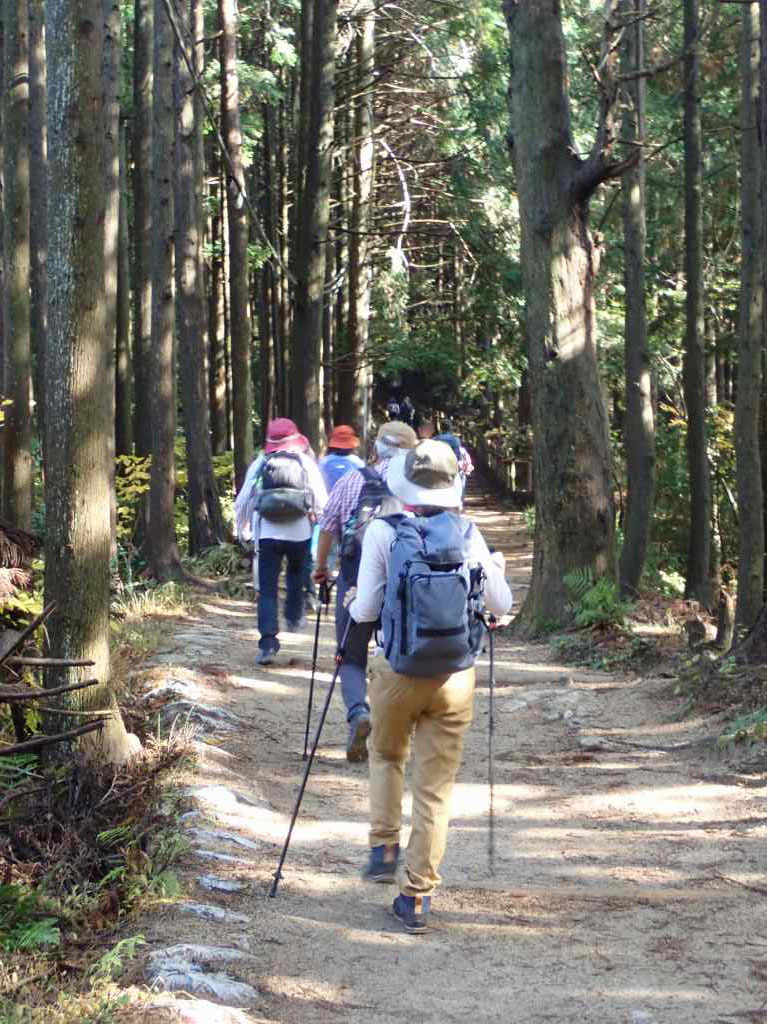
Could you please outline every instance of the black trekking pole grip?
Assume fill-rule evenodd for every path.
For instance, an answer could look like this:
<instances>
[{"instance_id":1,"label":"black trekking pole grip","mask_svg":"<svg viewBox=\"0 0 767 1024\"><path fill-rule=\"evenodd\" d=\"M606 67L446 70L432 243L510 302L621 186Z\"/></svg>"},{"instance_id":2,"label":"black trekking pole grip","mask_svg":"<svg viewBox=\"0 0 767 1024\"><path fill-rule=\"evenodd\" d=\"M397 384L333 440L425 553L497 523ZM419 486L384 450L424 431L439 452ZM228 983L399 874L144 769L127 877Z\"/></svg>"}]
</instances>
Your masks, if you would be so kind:
<instances>
[{"instance_id":1,"label":"black trekking pole grip","mask_svg":"<svg viewBox=\"0 0 767 1024\"><path fill-rule=\"evenodd\" d=\"M317 729L296 800L287 834L269 893L269 897L275 897L292 835L315 755L318 747L325 721L341 666L344 659L346 640L352 620L349 618L341 642L336 653L336 665L319 721Z\"/></svg>"}]
</instances>

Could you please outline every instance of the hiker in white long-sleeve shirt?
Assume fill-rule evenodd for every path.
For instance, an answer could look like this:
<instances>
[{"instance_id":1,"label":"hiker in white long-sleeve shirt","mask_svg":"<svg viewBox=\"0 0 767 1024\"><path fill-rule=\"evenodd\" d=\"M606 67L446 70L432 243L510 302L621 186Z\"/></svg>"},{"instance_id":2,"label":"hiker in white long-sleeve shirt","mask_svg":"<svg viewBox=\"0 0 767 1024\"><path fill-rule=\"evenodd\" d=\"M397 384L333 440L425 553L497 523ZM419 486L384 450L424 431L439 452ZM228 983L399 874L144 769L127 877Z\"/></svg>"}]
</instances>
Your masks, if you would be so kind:
<instances>
[{"instance_id":1,"label":"hiker in white long-sleeve shirt","mask_svg":"<svg viewBox=\"0 0 767 1024\"><path fill-rule=\"evenodd\" d=\"M445 849L451 792L461 757L464 734L472 719L475 678L473 661L477 651L476 636L471 637L471 598L476 581L484 578L484 604L491 613L502 618L511 610L512 594L503 574L503 556L490 553L477 527L459 516L462 488L456 457L445 443L425 439L410 451L398 453L390 464L386 483L412 518L410 526L395 518L372 521L364 537L356 594L348 609L354 623L372 623L382 616L384 647L369 659L369 694L372 722L369 744L370 778L370 859L364 875L369 880L387 882L397 878L405 767L412 737L414 760L412 775L413 810L411 835L400 877L400 894L394 901L392 911L410 933L426 931L431 895L440 882L439 868ZM411 576L411 558L403 562L397 548L410 536L421 571ZM461 563L429 574L429 558L451 558ZM431 609L437 622L417 622L418 608ZM438 537L448 538L452 545L435 552L428 546ZM417 662L416 649L420 643L422 662ZM393 664L410 667L409 671L395 670ZM453 662L461 666L460 670L447 670Z\"/></svg>"}]
</instances>

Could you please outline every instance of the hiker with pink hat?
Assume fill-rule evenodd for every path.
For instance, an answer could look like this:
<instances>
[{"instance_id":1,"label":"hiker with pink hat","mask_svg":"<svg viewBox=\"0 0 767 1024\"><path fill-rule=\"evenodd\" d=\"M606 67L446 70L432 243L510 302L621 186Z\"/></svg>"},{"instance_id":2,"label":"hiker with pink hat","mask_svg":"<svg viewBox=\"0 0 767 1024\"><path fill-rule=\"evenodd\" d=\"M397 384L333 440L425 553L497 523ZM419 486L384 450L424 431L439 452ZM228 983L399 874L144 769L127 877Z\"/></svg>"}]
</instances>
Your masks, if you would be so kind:
<instances>
[{"instance_id":1,"label":"hiker with pink hat","mask_svg":"<svg viewBox=\"0 0 767 1024\"><path fill-rule=\"evenodd\" d=\"M278 418L269 422L263 451L251 465L235 502L235 515L238 538L253 541L258 560L258 626L260 635L257 665L270 665L279 650L278 585L283 559L287 561L285 615L287 631L294 632L302 627L304 602L303 590L310 550L312 529L327 500L327 490L316 462L310 453L310 443L290 418Z\"/></svg>"}]
</instances>

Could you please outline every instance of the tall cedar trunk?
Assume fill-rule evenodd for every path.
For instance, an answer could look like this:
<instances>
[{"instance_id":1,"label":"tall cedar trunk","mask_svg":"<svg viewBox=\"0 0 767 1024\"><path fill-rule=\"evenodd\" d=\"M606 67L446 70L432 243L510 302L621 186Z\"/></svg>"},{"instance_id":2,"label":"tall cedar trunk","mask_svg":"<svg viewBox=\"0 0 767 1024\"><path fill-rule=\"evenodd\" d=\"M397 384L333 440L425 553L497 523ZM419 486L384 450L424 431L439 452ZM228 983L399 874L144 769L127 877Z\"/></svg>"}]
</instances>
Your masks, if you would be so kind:
<instances>
[{"instance_id":1,"label":"tall cedar trunk","mask_svg":"<svg viewBox=\"0 0 767 1024\"><path fill-rule=\"evenodd\" d=\"M295 151L296 155L295 181L296 215L294 225L296 233L299 229L304 187L305 187L308 163L311 111L313 47L315 0L301 0L300 27L300 66L297 115L298 127Z\"/></svg>"},{"instance_id":2,"label":"tall cedar trunk","mask_svg":"<svg viewBox=\"0 0 767 1024\"><path fill-rule=\"evenodd\" d=\"M133 162L133 251L134 283L133 346L135 393L134 412L134 427L136 455L147 456L151 453L151 434L152 286L152 230L151 189L153 158L153 94L154 0L134 0L133 109L132 154Z\"/></svg>"},{"instance_id":3,"label":"tall cedar trunk","mask_svg":"<svg viewBox=\"0 0 767 1024\"><path fill-rule=\"evenodd\" d=\"M353 195L349 252L349 315L347 348L349 361L347 371L339 381L347 384L339 400L342 408L347 401L348 421L356 425L365 441L368 427L365 415L369 356L367 351L370 304L370 232L372 217L374 131L373 96L375 61L375 6L370 2L362 16L356 42L358 77L355 88L353 175Z\"/></svg>"},{"instance_id":4,"label":"tall cedar trunk","mask_svg":"<svg viewBox=\"0 0 767 1024\"><path fill-rule=\"evenodd\" d=\"M559 0L505 0L505 10L511 43L511 77L510 100L514 158L520 207L527 334L535 450L536 534L532 586L521 612L523 627L534 630L567 620L570 595L563 578L571 569L590 570L597 576L615 575L611 470L607 414L598 370L593 289L598 260L588 228L588 192L576 186L582 169L572 135L567 87L567 63Z\"/></svg>"},{"instance_id":5,"label":"tall cedar trunk","mask_svg":"<svg viewBox=\"0 0 767 1024\"><path fill-rule=\"evenodd\" d=\"M156 579L166 579L176 573L180 561L175 539L174 503L175 491L175 449L176 403L175 375L173 258L174 252L174 209L172 179L174 160L173 53L172 35L163 0L155 0L154 21L153 183L152 204L153 243L152 247L151 416L152 455L147 543L150 567Z\"/></svg>"},{"instance_id":6,"label":"tall cedar trunk","mask_svg":"<svg viewBox=\"0 0 767 1024\"><path fill-rule=\"evenodd\" d=\"M46 182L47 151L46 146L46 63L43 0L29 0L29 51L30 107L29 121L30 141L30 325L32 354L35 368L34 377L37 402L36 409L38 430L44 458L46 453L44 422L44 358L47 327L46 276Z\"/></svg>"},{"instance_id":7,"label":"tall cedar trunk","mask_svg":"<svg viewBox=\"0 0 767 1024\"><path fill-rule=\"evenodd\" d=\"M289 148L286 103L281 103L278 113L278 135L277 158L278 196L279 203L275 224L278 231L281 265L277 266L271 261L276 284L275 295L275 322L273 328L274 338L280 337L280 350L282 357L281 375L283 390L283 409L289 408L290 396L288 365L288 342L292 329L292 308L290 298L290 285L287 274L290 256L290 215L291 201L288 177L289 169Z\"/></svg>"},{"instance_id":8,"label":"tall cedar trunk","mask_svg":"<svg viewBox=\"0 0 767 1024\"><path fill-rule=\"evenodd\" d=\"M713 598L710 579L711 535L711 486L707 450L704 314L702 243L702 151L699 61L699 0L684 0L685 77L684 102L685 254L686 292L686 327L683 378L684 393L687 410L687 453L690 493L690 527L685 596L696 599L709 606Z\"/></svg>"},{"instance_id":9,"label":"tall cedar trunk","mask_svg":"<svg viewBox=\"0 0 767 1024\"><path fill-rule=\"evenodd\" d=\"M193 80L180 45L176 40L174 87L176 126L174 172L176 300L182 406L186 442L189 531L189 554L195 554L224 540L224 526L213 468L205 359L205 308L203 282L201 219L198 199L203 189L203 168L200 158L199 141L202 131L199 107L195 104ZM192 0L182 0L178 7L185 38L194 26ZM193 54L187 53L187 58L191 64Z\"/></svg>"},{"instance_id":10,"label":"tall cedar trunk","mask_svg":"<svg viewBox=\"0 0 767 1024\"><path fill-rule=\"evenodd\" d=\"M335 51L337 12L337 0L315 0L313 15L313 34L311 98L305 186L302 193L297 243L295 306L292 347L293 380L296 420L316 451L319 447L321 435L320 363L331 185L335 87Z\"/></svg>"},{"instance_id":11,"label":"tall cedar trunk","mask_svg":"<svg viewBox=\"0 0 767 1024\"><path fill-rule=\"evenodd\" d=\"M274 333L277 328L277 313L274 298L276 290L276 269L272 261L266 261L259 274L259 366L260 376L259 399L261 431L263 437L265 427L270 418L275 387L279 395L279 382L275 379L271 366L271 356L274 345ZM264 230L274 245L277 241L274 222L274 201L275 197L274 176L275 165L273 149L274 121L274 107L267 103L263 109L263 141L260 189L261 200L260 211Z\"/></svg>"},{"instance_id":12,"label":"tall cedar trunk","mask_svg":"<svg viewBox=\"0 0 767 1024\"><path fill-rule=\"evenodd\" d=\"M6 273L4 259L0 259L0 394L4 393L4 379L5 343L2 309L4 304ZM4 104L0 95L0 188L4 187ZM4 82L4 31L5 11L0 5L0 82ZM4 472L0 469L0 508L4 508ZM0 239L4 238L4 203L0 200ZM4 460L4 432L0 429L0 467Z\"/></svg>"},{"instance_id":13,"label":"tall cedar trunk","mask_svg":"<svg viewBox=\"0 0 767 1024\"><path fill-rule=\"evenodd\" d=\"M634 594L639 586L649 542L654 501L655 477L655 424L652 397L651 355L648 342L646 313L644 264L646 243L645 204L645 167L644 154L642 149L636 165L625 173L622 181L623 205L625 303L625 374L626 402L624 422L624 437L628 482L628 503L624 529L625 538L620 560L620 588L622 594ZM624 73L629 76L644 68L643 26L646 0L622 0L622 12L626 24L622 62ZM635 140L641 147L645 142L645 81L643 77L628 78L624 86L625 101L622 136L625 141Z\"/></svg>"},{"instance_id":14,"label":"tall cedar trunk","mask_svg":"<svg viewBox=\"0 0 767 1024\"><path fill-rule=\"evenodd\" d=\"M212 448L213 454L218 455L226 451L228 439L227 428L225 349L226 342L224 312L223 249L223 198L218 189L218 177L214 176L211 184L213 203L210 230L210 243L211 257L209 281L209 313L208 324L209 346L209 392Z\"/></svg>"},{"instance_id":15,"label":"tall cedar trunk","mask_svg":"<svg viewBox=\"0 0 767 1024\"><path fill-rule=\"evenodd\" d=\"M111 552L113 558L117 553L116 530L117 511L114 476L116 364L120 202L120 89L121 67L121 20L119 0L102 0L104 32L103 61L105 156L104 290L104 326L107 343L107 366L104 384L109 393L111 409L110 418L111 428L108 435L110 472Z\"/></svg>"},{"instance_id":16,"label":"tall cedar trunk","mask_svg":"<svg viewBox=\"0 0 767 1024\"><path fill-rule=\"evenodd\" d=\"M109 446L111 397L104 386L107 361L104 298L104 228L105 206L104 111L102 73L102 0L45 0L49 97L47 127L50 186L47 210L49 324L46 358L46 421L56 425L56 442L48 452L46 484L47 525L45 559L45 600L58 605L48 624L51 654L57 657L94 660L94 668L50 670L45 683L50 686L71 683L86 677L97 677L101 684L69 696L77 711L112 711L102 732L89 735L84 746L110 761L124 762L133 750L110 687L109 626L109 549L110 545Z\"/></svg>"},{"instance_id":17,"label":"tall cedar trunk","mask_svg":"<svg viewBox=\"0 0 767 1024\"><path fill-rule=\"evenodd\" d=\"M4 518L13 525L27 529L31 526L32 485L30 393L31 370L30 327L30 246L29 113L28 15L27 0L9 0L5 3L3 124L4 142L4 254L6 279L3 297L4 347L4 397L12 402L5 410L4 437Z\"/></svg>"},{"instance_id":18,"label":"tall cedar trunk","mask_svg":"<svg viewBox=\"0 0 767 1024\"><path fill-rule=\"evenodd\" d=\"M121 129L120 154L120 194L118 256L118 271L115 380L115 451L118 456L131 455L133 446L131 355L130 346L130 286L128 205L126 181L126 144L124 124Z\"/></svg>"},{"instance_id":19,"label":"tall cedar trunk","mask_svg":"<svg viewBox=\"0 0 767 1024\"><path fill-rule=\"evenodd\" d=\"M765 187L765 158L763 137L760 146L759 125L760 13L758 3L749 3L742 8L741 74L741 261L738 364L739 369L734 428L738 498L738 531L739 549L736 627L749 629L755 624L763 603L765 543L764 504L760 442L760 399L762 384L762 355L765 337L764 277L767 266L765 258L765 218L761 192Z\"/></svg>"},{"instance_id":20,"label":"tall cedar trunk","mask_svg":"<svg viewBox=\"0 0 767 1024\"><path fill-rule=\"evenodd\" d=\"M227 173L227 202L229 233L229 275L232 393L232 410L234 441L235 486L239 490L253 456L253 445L250 367L251 341L251 327L249 311L249 278L247 252L248 228L246 209L242 198L245 187L240 126L238 77L236 63L236 6L234 0L218 0L221 34L221 105L222 131L232 164Z\"/></svg>"}]
</instances>

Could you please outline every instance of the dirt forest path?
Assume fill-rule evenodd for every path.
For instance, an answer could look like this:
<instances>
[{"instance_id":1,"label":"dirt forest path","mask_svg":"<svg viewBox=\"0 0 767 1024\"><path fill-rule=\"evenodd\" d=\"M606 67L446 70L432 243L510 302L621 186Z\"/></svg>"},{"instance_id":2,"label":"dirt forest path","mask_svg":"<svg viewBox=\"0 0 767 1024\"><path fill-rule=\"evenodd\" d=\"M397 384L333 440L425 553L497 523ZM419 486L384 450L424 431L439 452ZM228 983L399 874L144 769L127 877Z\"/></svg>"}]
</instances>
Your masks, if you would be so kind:
<instances>
[{"instance_id":1,"label":"dirt forest path","mask_svg":"<svg viewBox=\"0 0 767 1024\"><path fill-rule=\"evenodd\" d=\"M192 618L179 622L166 649L155 656L146 681L174 698L165 716L194 703L205 728L184 822L193 848L180 869L190 900L149 914L140 927L148 941L147 975L198 989L196 1001L157 995L142 1020L384 1024L388 1022L577 1022L581 1024L726 1024L767 1020L766 814L761 777L735 773L704 740L717 731L712 721L676 721L666 679L618 677L556 665L545 647L501 639L497 651L494 873L488 863L487 658L479 660L475 714L455 791L442 888L434 902L431 932L415 937L399 931L388 912L395 888L365 884L358 875L366 856L366 766L349 766L344 758L345 724L340 693L334 698L276 899L267 895L304 766L301 758L314 626L284 637L278 663L266 669L254 667L257 637L251 601L206 599ZM531 549L520 514L502 509L485 494L474 492L469 510L490 543L504 551L517 602L530 575ZM333 650L332 623L322 625L318 679L320 701L330 680ZM227 1010L210 993L228 977L237 983L222 1000L241 1010Z\"/></svg>"}]
</instances>

